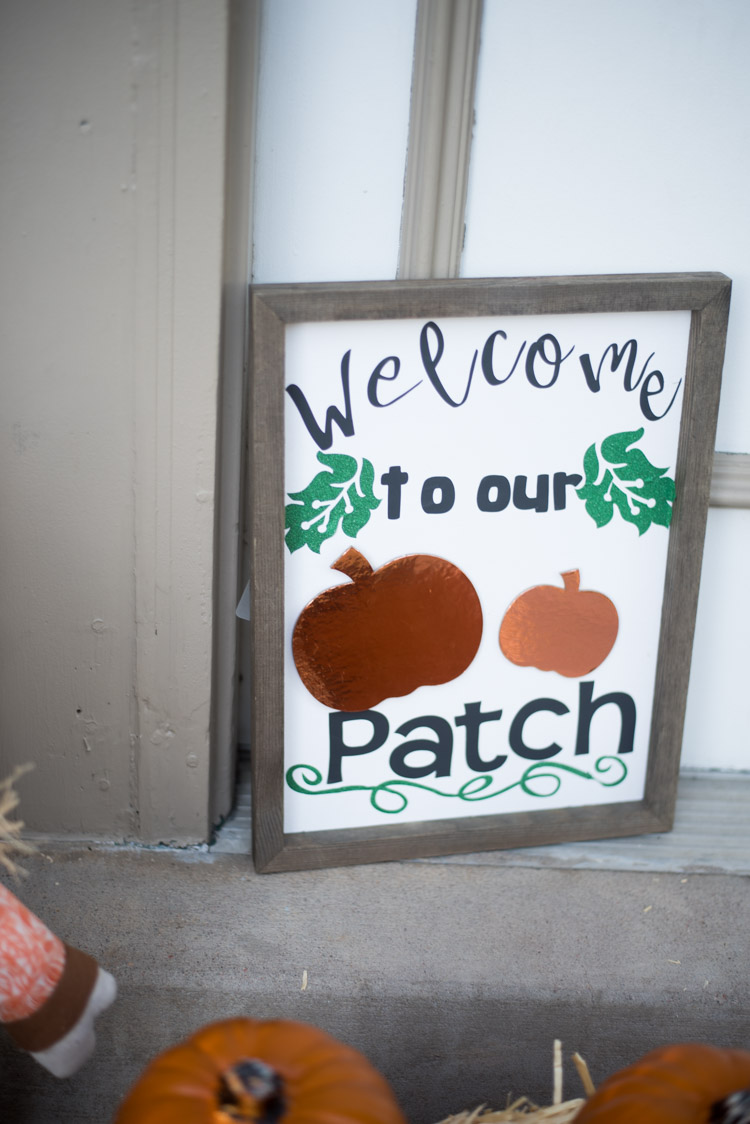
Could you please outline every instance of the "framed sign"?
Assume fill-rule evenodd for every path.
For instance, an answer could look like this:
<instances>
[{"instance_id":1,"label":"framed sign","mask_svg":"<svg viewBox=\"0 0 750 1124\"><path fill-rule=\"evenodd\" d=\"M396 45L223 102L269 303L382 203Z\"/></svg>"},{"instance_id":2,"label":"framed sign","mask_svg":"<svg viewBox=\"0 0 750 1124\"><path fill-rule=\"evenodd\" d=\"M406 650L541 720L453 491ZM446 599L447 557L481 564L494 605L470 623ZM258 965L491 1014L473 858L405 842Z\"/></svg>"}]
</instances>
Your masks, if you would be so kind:
<instances>
[{"instance_id":1,"label":"framed sign","mask_svg":"<svg viewBox=\"0 0 750 1124\"><path fill-rule=\"evenodd\" d=\"M255 287L252 293L252 422L253 852L257 870L276 871L663 831L671 828L698 591L731 281L719 273Z\"/></svg>"}]
</instances>

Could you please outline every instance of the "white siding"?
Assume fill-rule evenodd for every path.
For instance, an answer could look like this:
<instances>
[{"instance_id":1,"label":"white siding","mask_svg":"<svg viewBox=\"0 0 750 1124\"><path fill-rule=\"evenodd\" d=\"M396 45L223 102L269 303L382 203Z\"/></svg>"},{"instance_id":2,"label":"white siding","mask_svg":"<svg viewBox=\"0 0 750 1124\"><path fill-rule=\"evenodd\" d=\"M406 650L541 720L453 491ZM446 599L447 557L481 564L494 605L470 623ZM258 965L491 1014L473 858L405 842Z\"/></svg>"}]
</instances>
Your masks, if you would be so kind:
<instances>
[{"instance_id":1,"label":"white siding","mask_svg":"<svg viewBox=\"0 0 750 1124\"><path fill-rule=\"evenodd\" d=\"M262 19L253 234L254 249L253 280L258 283L395 279L398 265L417 0L304 0L274 0L264 6ZM249 628L241 623L242 679L240 690L239 741L246 746L250 737L249 702L250 687Z\"/></svg>"},{"instance_id":2,"label":"white siding","mask_svg":"<svg viewBox=\"0 0 750 1124\"><path fill-rule=\"evenodd\" d=\"M307 0L274 0L263 7L254 234L254 280L259 283L391 279L396 276L405 166L416 9L416 0Z\"/></svg>"},{"instance_id":3,"label":"white siding","mask_svg":"<svg viewBox=\"0 0 750 1124\"><path fill-rule=\"evenodd\" d=\"M750 33L750 4L740 0L485 0L463 264L463 276L522 275L719 270L734 279L717 445L723 451L750 453L750 229L746 209L750 176L750 85L746 60ZM746 579L750 512L712 511L709 523L684 744L684 764L706 768L750 769L747 676L749 663L741 635L750 617Z\"/></svg>"},{"instance_id":4,"label":"white siding","mask_svg":"<svg viewBox=\"0 0 750 1124\"><path fill-rule=\"evenodd\" d=\"M464 276L719 270L733 278L732 305L717 449L750 453L750 224L746 221L750 175L750 85L746 55L750 38L750 4L741 0L486 0L480 60L463 269Z\"/></svg>"}]
</instances>

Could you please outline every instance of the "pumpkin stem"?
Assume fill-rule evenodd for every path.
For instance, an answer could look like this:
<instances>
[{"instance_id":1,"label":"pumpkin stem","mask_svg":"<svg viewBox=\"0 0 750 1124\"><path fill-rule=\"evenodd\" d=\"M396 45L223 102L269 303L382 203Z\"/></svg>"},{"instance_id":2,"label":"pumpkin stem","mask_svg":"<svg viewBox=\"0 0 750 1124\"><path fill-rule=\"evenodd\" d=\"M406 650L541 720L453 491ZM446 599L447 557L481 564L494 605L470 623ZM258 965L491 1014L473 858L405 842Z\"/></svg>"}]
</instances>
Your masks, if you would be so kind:
<instances>
[{"instance_id":1,"label":"pumpkin stem","mask_svg":"<svg viewBox=\"0 0 750 1124\"><path fill-rule=\"evenodd\" d=\"M576 593L579 591L580 577L580 573L578 569L567 571L561 574L564 583L565 591L569 593Z\"/></svg>"},{"instance_id":2,"label":"pumpkin stem","mask_svg":"<svg viewBox=\"0 0 750 1124\"><path fill-rule=\"evenodd\" d=\"M222 1107L233 1109L239 1114L236 1119L257 1122L257 1124L277 1124L285 1114L286 1106L282 1093L283 1085L281 1077L271 1066L259 1059L246 1059L238 1062L222 1076L220 1095ZM258 1115L258 1109L262 1110L262 1115Z\"/></svg>"},{"instance_id":3,"label":"pumpkin stem","mask_svg":"<svg viewBox=\"0 0 750 1124\"><path fill-rule=\"evenodd\" d=\"M373 573L373 568L364 556L355 547L350 547L332 564L331 568L343 573L352 579L352 581L357 581L369 576Z\"/></svg>"},{"instance_id":4,"label":"pumpkin stem","mask_svg":"<svg viewBox=\"0 0 750 1124\"><path fill-rule=\"evenodd\" d=\"M750 1124L750 1089L736 1091L712 1106L708 1124Z\"/></svg>"}]
</instances>

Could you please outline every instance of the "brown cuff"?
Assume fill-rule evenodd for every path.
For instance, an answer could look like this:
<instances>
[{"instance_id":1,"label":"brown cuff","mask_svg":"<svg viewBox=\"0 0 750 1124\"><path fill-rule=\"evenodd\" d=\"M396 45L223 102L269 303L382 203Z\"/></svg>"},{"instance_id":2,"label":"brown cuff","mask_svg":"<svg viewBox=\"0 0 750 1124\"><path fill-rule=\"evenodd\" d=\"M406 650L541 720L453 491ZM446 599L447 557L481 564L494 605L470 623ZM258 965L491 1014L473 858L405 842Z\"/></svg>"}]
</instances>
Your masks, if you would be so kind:
<instances>
[{"instance_id":1,"label":"brown cuff","mask_svg":"<svg viewBox=\"0 0 750 1124\"><path fill-rule=\"evenodd\" d=\"M65 1036L78 1022L87 1004L96 982L98 966L93 958L71 946L65 945L65 962L62 975L52 993L38 1010L25 1018L3 1024L19 1046L28 1052L38 1052L49 1048Z\"/></svg>"}]
</instances>

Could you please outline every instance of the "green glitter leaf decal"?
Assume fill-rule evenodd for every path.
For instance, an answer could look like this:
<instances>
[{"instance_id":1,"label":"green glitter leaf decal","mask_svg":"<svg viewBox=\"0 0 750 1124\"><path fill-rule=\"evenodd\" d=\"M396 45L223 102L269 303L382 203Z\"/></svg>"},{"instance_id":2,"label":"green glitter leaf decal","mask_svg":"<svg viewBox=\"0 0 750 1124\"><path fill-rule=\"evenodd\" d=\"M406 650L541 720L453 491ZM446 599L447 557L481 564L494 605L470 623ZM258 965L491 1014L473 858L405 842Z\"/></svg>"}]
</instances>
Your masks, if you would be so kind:
<instances>
[{"instance_id":1,"label":"green glitter leaf decal","mask_svg":"<svg viewBox=\"0 0 750 1124\"><path fill-rule=\"evenodd\" d=\"M455 793L444 792L421 783L406 780L392 779L373 786L354 785L331 788L319 788L323 781L322 774L313 766L305 764L294 765L287 770L286 781L290 788L299 794L312 796L331 795L350 792L370 792L370 805L381 813L394 815L404 811L408 805L408 799L402 788L417 788L445 798L453 798L468 802L484 801L500 796L518 787L527 795L543 799L556 795L562 783L562 774L573 774L581 778L595 781L606 788L621 784L628 772L625 762L617 756L602 756L594 763L594 773L560 763L550 762L538 762L528 767L519 780L503 788L488 793L494 778L487 775L476 776L467 782ZM605 779L615 766L615 776ZM542 781L542 791L536 791L539 785Z\"/></svg>"},{"instance_id":2,"label":"green glitter leaf decal","mask_svg":"<svg viewBox=\"0 0 750 1124\"><path fill-rule=\"evenodd\" d=\"M382 502L373 495L374 469L370 461L363 459L360 467L356 458L343 454L327 454L319 451L316 458L326 467L313 478L304 490L288 494L291 501L285 508L286 544L291 553L307 545L314 553L319 553L322 543L335 534L340 527L349 537L354 538L369 520L371 512Z\"/></svg>"},{"instance_id":3,"label":"green glitter leaf decal","mask_svg":"<svg viewBox=\"0 0 750 1124\"><path fill-rule=\"evenodd\" d=\"M669 528L672 516L672 504L675 497L675 482L666 474L668 469L654 467L641 450L634 447L645 432L641 429L611 435L601 442L600 449L594 443L587 449L583 459L585 481L577 490L577 494L585 503L586 510L600 528L610 522L616 507L624 520L635 525L640 536L654 523Z\"/></svg>"}]
</instances>

